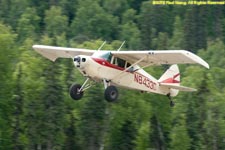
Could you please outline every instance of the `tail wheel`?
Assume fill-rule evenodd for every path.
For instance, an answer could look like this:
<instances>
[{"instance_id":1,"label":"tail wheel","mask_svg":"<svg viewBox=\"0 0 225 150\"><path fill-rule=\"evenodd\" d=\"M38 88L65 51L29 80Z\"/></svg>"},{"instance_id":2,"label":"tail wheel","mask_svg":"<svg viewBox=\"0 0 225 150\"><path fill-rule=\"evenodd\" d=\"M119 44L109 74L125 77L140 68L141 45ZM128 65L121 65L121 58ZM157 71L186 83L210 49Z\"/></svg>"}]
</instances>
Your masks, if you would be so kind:
<instances>
[{"instance_id":1,"label":"tail wheel","mask_svg":"<svg viewBox=\"0 0 225 150\"><path fill-rule=\"evenodd\" d=\"M170 107L174 107L175 105L174 101L171 100L170 103Z\"/></svg>"},{"instance_id":2,"label":"tail wheel","mask_svg":"<svg viewBox=\"0 0 225 150\"><path fill-rule=\"evenodd\" d=\"M114 86L108 86L105 91L105 99L109 102L113 102L117 100L119 94L117 88Z\"/></svg>"},{"instance_id":3,"label":"tail wheel","mask_svg":"<svg viewBox=\"0 0 225 150\"><path fill-rule=\"evenodd\" d=\"M79 84L73 84L72 86L71 84L70 91L69 90L71 98L75 99L73 100L78 100L82 98L83 96L83 92L81 91L79 91L81 87L81 85Z\"/></svg>"}]
</instances>

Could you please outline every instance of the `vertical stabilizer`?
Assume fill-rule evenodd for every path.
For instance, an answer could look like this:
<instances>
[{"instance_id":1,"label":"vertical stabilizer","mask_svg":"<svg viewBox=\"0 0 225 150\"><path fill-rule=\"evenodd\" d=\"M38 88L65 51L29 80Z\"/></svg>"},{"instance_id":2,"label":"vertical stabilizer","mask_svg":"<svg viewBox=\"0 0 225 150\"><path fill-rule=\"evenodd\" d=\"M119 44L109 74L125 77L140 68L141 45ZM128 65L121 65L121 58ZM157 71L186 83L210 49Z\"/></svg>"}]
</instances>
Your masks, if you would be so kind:
<instances>
[{"instance_id":1,"label":"vertical stabilizer","mask_svg":"<svg viewBox=\"0 0 225 150\"><path fill-rule=\"evenodd\" d=\"M167 70L160 78L158 81L160 83L165 84L169 84L177 86L181 85L180 84L180 74L179 70L178 65L174 64L175 65L170 66L169 70L168 68ZM179 90L171 88L170 95L171 96L176 96L178 94Z\"/></svg>"},{"instance_id":2,"label":"vertical stabilizer","mask_svg":"<svg viewBox=\"0 0 225 150\"><path fill-rule=\"evenodd\" d=\"M176 64L174 65L173 65L168 69L167 70L160 78L158 81L161 83L173 83L177 85L181 84L180 83L180 74L178 66Z\"/></svg>"}]
</instances>

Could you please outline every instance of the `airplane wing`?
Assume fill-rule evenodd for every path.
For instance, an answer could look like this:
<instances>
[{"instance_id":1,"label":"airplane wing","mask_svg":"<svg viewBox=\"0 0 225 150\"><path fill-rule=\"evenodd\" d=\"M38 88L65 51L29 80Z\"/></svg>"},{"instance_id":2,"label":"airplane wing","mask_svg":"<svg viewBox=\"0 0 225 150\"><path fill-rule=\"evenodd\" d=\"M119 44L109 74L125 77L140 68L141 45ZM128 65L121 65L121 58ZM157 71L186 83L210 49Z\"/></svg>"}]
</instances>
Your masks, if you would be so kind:
<instances>
[{"instance_id":1,"label":"airplane wing","mask_svg":"<svg viewBox=\"0 0 225 150\"><path fill-rule=\"evenodd\" d=\"M85 49L73 48L57 47L53 46L37 45L32 45L33 49L43 56L51 60L51 61L55 61L58 58L72 58L77 55L88 55L90 56L96 51L92 50Z\"/></svg>"},{"instance_id":2,"label":"airplane wing","mask_svg":"<svg viewBox=\"0 0 225 150\"><path fill-rule=\"evenodd\" d=\"M188 51L184 50L157 50L155 51L113 51L111 52L113 55L122 59L124 59L131 63L133 63L138 62L138 65L142 67L150 66L153 65L172 64L194 64L196 63L201 65L209 69L209 67L208 63L198 56ZM141 60L140 62L137 61Z\"/></svg>"}]
</instances>

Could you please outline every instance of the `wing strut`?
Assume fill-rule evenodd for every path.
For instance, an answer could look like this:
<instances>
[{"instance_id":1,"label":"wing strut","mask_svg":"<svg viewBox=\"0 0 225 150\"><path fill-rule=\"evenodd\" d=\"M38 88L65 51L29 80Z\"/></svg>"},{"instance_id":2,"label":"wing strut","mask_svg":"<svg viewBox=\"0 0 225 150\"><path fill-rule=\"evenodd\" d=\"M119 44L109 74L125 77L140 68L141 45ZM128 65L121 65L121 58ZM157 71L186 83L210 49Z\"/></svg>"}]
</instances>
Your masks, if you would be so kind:
<instances>
[{"instance_id":1,"label":"wing strut","mask_svg":"<svg viewBox=\"0 0 225 150\"><path fill-rule=\"evenodd\" d=\"M117 51L121 51L120 50L125 43L125 41L123 41L123 42Z\"/></svg>"},{"instance_id":2,"label":"wing strut","mask_svg":"<svg viewBox=\"0 0 225 150\"><path fill-rule=\"evenodd\" d=\"M99 52L104 45L105 45L106 41L104 41L100 47L99 46L98 50Z\"/></svg>"}]
</instances>

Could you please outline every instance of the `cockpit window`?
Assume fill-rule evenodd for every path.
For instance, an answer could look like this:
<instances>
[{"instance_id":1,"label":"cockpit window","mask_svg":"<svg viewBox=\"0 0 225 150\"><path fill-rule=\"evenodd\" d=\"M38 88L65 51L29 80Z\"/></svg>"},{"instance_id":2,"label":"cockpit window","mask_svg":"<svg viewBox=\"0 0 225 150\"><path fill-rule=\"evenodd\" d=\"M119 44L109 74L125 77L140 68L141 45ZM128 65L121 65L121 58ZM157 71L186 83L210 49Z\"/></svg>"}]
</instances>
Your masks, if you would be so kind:
<instances>
[{"instance_id":1,"label":"cockpit window","mask_svg":"<svg viewBox=\"0 0 225 150\"><path fill-rule=\"evenodd\" d=\"M126 61L122 59L115 57L114 56L113 63L114 64L122 68L125 68Z\"/></svg>"},{"instance_id":2,"label":"cockpit window","mask_svg":"<svg viewBox=\"0 0 225 150\"><path fill-rule=\"evenodd\" d=\"M127 68L131 66L131 64L125 60L117 57L113 56L111 52L105 51L99 51L95 53L94 53L93 57L102 58L110 63L122 68ZM132 66L131 71L133 68Z\"/></svg>"},{"instance_id":3,"label":"cockpit window","mask_svg":"<svg viewBox=\"0 0 225 150\"><path fill-rule=\"evenodd\" d=\"M94 54L95 57L99 57L104 59L109 62L111 62L112 56L111 52L104 52L102 51Z\"/></svg>"}]
</instances>

